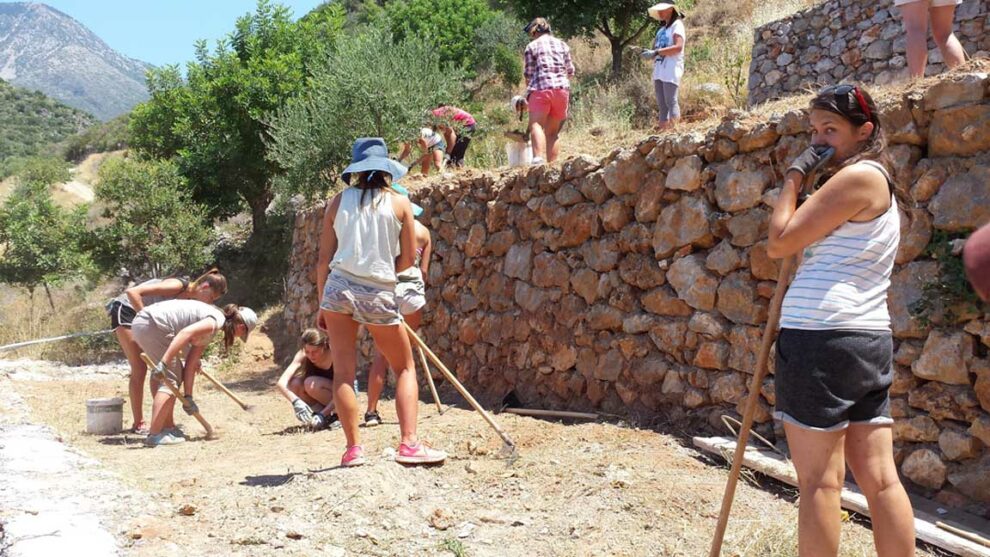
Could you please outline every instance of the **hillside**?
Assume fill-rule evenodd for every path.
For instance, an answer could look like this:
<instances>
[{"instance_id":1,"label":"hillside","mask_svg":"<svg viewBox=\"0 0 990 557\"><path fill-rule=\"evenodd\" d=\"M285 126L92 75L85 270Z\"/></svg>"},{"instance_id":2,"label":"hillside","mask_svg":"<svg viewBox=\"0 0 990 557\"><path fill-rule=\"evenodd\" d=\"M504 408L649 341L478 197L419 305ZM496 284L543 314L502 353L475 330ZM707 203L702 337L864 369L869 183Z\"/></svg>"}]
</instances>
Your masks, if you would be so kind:
<instances>
[{"instance_id":1,"label":"hillside","mask_svg":"<svg viewBox=\"0 0 990 557\"><path fill-rule=\"evenodd\" d=\"M39 92L15 87L0 79L0 162L8 157L31 155L38 153L45 147L62 140L87 128L96 122L93 116L52 99Z\"/></svg>"},{"instance_id":2,"label":"hillside","mask_svg":"<svg viewBox=\"0 0 990 557\"><path fill-rule=\"evenodd\" d=\"M123 56L115 51L83 25L60 11L38 3L0 3L0 77L20 87L38 90L70 106L90 113L105 121L130 110L133 106L147 98L144 77L148 64Z\"/></svg>"}]
</instances>

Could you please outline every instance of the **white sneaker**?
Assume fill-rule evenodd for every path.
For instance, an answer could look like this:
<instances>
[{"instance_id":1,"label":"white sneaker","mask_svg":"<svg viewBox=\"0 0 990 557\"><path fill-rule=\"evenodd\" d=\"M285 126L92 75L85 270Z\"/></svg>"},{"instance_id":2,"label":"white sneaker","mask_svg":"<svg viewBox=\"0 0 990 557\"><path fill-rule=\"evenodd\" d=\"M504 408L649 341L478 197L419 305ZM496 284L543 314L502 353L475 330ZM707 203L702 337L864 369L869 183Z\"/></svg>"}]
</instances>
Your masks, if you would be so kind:
<instances>
[{"instance_id":1,"label":"white sneaker","mask_svg":"<svg viewBox=\"0 0 990 557\"><path fill-rule=\"evenodd\" d=\"M540 157L534 157L531 161L531 166L537 166L545 164L544 158Z\"/></svg>"}]
</instances>

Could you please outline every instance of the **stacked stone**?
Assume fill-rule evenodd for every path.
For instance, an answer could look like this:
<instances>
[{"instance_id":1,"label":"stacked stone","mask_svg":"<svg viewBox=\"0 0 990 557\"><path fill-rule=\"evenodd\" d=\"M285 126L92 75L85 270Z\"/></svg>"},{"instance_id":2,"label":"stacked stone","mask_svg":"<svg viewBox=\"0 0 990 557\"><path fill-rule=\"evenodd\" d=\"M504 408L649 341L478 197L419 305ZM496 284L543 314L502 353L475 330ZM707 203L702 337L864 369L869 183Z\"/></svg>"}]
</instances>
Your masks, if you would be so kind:
<instances>
[{"instance_id":1,"label":"stacked stone","mask_svg":"<svg viewBox=\"0 0 990 557\"><path fill-rule=\"evenodd\" d=\"M886 84L908 76L905 52L906 41L900 16L892 1L858 0L829 0L814 7L756 29L748 82L749 102L753 105L827 84L847 81ZM963 2L956 10L955 33L970 56L990 56L990 3L978 0ZM941 55L934 42L929 38L929 63L925 74L934 75L945 70Z\"/></svg>"},{"instance_id":2,"label":"stacked stone","mask_svg":"<svg viewBox=\"0 0 990 557\"><path fill-rule=\"evenodd\" d=\"M625 415L687 415L711 421L725 412L741 413L779 267L766 254L767 226L783 168L809 144L807 113L795 109L761 122L734 112L713 130L650 138L633 148L617 149L602 160L582 155L557 167L545 166L494 173L424 188L413 193L435 238L435 256L428 279L429 304L424 326L427 341L475 394L493 400L514 389L522 400L539 407L605 411ZM990 371L990 316L969 308L953 308L958 320L923 325L908 312L929 282L939 281L939 264L923 254L935 231L962 232L990 220L990 98L987 75L959 75L923 91L912 91L880 107L901 194L908 199L889 300L896 351L896 371L892 391L898 464L908 478L947 504L961 505L990 497ZM316 308L312 276L320 211L300 216L289 280L288 322L311 323ZM774 398L772 374L762 387L756 421L768 425Z\"/></svg>"}]
</instances>

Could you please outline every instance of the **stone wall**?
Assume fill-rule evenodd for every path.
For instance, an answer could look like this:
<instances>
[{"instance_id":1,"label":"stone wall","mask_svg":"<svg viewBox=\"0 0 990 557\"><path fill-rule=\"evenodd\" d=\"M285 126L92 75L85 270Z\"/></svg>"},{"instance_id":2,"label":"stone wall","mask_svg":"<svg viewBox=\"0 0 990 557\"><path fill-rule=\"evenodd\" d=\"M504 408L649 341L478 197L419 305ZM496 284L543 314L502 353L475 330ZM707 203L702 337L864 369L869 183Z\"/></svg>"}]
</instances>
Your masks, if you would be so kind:
<instances>
[{"instance_id":1,"label":"stone wall","mask_svg":"<svg viewBox=\"0 0 990 557\"><path fill-rule=\"evenodd\" d=\"M741 410L779 267L765 252L767 224L782 169L809 143L807 114L796 109L761 122L737 113L712 130L649 138L633 148L618 149L602 160L583 156L552 166L494 172L423 188L413 193L435 238L435 258L430 268L426 340L474 393L492 403L513 388L521 400L536 407L600 411L642 417L660 414L712 420L722 413ZM922 254L936 231L963 232L990 220L990 97L986 75L962 75L927 90L912 91L881 107L902 194L911 199L889 297L896 345L896 376L891 390L899 461L906 476L948 504L964 504L965 493L990 503L990 361L990 315L957 309L957 322L922 325L907 309L922 296L924 284L939 279L939 263ZM312 322L317 303L313 278L321 210L316 210L297 219L285 321L298 327ZM774 392L772 376L763 385L757 421L768 428Z\"/></svg>"},{"instance_id":2,"label":"stone wall","mask_svg":"<svg viewBox=\"0 0 990 557\"><path fill-rule=\"evenodd\" d=\"M905 53L905 35L899 13L892 0L829 0L787 18L770 23L756 30L749 76L749 103L753 105L826 84L848 81L885 84L908 75ZM956 9L955 28L957 36L970 56L990 56L990 0L966 0ZM945 70L940 53L929 36L929 63L926 73L931 76Z\"/></svg>"}]
</instances>

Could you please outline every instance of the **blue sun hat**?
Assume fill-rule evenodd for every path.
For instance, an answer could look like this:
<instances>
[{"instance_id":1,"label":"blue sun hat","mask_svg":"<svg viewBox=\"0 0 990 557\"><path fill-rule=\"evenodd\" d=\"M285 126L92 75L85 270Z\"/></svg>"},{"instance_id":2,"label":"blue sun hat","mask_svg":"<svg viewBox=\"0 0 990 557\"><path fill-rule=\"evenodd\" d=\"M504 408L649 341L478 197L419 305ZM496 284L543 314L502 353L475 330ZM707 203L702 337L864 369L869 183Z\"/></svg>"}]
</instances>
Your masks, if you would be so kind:
<instances>
[{"instance_id":1,"label":"blue sun hat","mask_svg":"<svg viewBox=\"0 0 990 557\"><path fill-rule=\"evenodd\" d=\"M392 189L401 194L409 198L409 191L404 187L397 182L393 182ZM423 212L423 208L414 202L410 201L412 208L414 217L419 217Z\"/></svg>"},{"instance_id":2,"label":"blue sun hat","mask_svg":"<svg viewBox=\"0 0 990 557\"><path fill-rule=\"evenodd\" d=\"M350 175L362 172L379 171L390 174L393 181L400 179L407 173L407 168L398 162L389 158L387 147L383 139L377 138L359 138L355 140L352 149L352 162L344 170L340 178L349 185Z\"/></svg>"}]
</instances>

